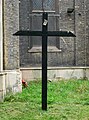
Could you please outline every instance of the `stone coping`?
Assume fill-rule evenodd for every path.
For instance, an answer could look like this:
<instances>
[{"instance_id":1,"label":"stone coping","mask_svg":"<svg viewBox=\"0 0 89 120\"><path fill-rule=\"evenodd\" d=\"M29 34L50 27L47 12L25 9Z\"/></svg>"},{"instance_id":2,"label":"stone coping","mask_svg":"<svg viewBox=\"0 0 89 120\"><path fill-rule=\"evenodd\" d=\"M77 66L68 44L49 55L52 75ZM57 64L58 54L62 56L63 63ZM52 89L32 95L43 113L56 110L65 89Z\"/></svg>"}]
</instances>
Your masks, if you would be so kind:
<instances>
[{"instance_id":1,"label":"stone coping","mask_svg":"<svg viewBox=\"0 0 89 120\"><path fill-rule=\"evenodd\" d=\"M64 70L65 69L89 69L89 67L85 67L81 66L82 67L49 67L46 69L51 70L57 70L60 69L58 70L62 69ZM21 72L23 70L42 70L42 67L32 67L28 68L20 68Z\"/></svg>"},{"instance_id":2,"label":"stone coping","mask_svg":"<svg viewBox=\"0 0 89 120\"><path fill-rule=\"evenodd\" d=\"M8 74L4 72L0 72L0 76L1 76Z\"/></svg>"},{"instance_id":3,"label":"stone coping","mask_svg":"<svg viewBox=\"0 0 89 120\"><path fill-rule=\"evenodd\" d=\"M21 70L19 69L15 70L6 70L0 71L0 76L6 75L8 73L19 72Z\"/></svg>"}]
</instances>

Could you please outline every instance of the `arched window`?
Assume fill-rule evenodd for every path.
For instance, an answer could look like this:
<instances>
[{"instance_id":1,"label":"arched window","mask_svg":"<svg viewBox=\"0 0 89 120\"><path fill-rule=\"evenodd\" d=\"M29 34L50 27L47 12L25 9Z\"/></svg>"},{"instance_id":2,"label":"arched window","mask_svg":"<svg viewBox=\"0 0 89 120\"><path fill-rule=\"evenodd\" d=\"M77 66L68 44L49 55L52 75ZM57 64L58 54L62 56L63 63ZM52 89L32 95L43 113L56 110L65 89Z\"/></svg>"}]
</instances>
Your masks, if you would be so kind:
<instances>
[{"instance_id":1,"label":"arched window","mask_svg":"<svg viewBox=\"0 0 89 120\"><path fill-rule=\"evenodd\" d=\"M37 15L37 13L33 13L34 9L36 11L43 11L41 10L48 11L55 11L55 13L49 14L48 21L48 30L52 31L52 30L54 31L59 30L59 18L57 17L60 17L55 15L58 14L59 11L58 10L59 6L58 8L58 0L54 1L56 0L29 0L31 1L27 0L27 2L24 2L24 0L22 0L20 4L20 23L20 25L21 23L20 28L21 29L26 29L24 30L29 29L33 31L41 31L42 29L42 13L39 12ZM28 52L41 52L41 49L42 37L38 36L37 37L31 36L32 37L27 37L28 41ZM49 37L48 40L48 44L49 52L53 52L54 51L59 49L57 48L60 48L59 42L59 38L57 37ZM25 26L22 28L23 24L24 21L25 22ZM22 14L24 13L24 10L26 11L27 10L26 14ZM25 8L24 8L24 4L25 4ZM22 23L21 21L23 21ZM22 12L23 10L23 13Z\"/></svg>"}]
</instances>

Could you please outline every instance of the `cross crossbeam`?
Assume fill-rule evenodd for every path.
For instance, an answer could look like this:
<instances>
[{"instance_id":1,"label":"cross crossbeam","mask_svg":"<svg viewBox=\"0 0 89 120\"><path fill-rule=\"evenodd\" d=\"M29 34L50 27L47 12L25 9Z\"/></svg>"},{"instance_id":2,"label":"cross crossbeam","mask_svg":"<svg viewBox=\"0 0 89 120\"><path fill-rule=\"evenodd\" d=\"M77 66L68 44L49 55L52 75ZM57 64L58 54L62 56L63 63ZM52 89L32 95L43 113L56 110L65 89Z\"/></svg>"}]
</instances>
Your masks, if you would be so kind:
<instances>
[{"instance_id":1,"label":"cross crossbeam","mask_svg":"<svg viewBox=\"0 0 89 120\"><path fill-rule=\"evenodd\" d=\"M39 31L30 31L26 30L22 30L17 32L13 35L19 36L17 35L22 36L53 36L66 37L75 37L75 36L72 32L68 31L45 31L47 32Z\"/></svg>"}]
</instances>

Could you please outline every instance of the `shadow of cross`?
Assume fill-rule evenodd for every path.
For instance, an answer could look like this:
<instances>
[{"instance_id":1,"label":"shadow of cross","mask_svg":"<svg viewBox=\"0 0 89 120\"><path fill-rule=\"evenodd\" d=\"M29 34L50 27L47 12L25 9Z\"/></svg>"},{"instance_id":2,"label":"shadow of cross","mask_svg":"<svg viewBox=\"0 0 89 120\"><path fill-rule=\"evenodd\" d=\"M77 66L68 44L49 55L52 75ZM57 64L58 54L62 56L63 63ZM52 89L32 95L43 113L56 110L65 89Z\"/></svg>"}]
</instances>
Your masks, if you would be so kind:
<instances>
[{"instance_id":1,"label":"shadow of cross","mask_svg":"<svg viewBox=\"0 0 89 120\"><path fill-rule=\"evenodd\" d=\"M27 31L29 30L24 31L22 30L18 31L14 34L12 35L19 36L42 36L42 110L47 110L47 40L48 36L52 36L67 37L75 37L75 36L72 32L68 31L49 31L47 30L48 26L48 12L43 12L42 15L42 31Z\"/></svg>"}]
</instances>

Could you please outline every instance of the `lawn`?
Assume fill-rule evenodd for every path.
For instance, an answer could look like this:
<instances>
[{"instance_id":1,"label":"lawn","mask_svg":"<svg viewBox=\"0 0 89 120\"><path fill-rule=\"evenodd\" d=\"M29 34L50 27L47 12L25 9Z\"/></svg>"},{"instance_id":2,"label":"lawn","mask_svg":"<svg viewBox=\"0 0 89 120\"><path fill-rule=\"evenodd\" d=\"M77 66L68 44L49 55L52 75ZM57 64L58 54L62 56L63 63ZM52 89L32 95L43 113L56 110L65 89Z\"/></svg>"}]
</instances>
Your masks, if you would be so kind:
<instances>
[{"instance_id":1,"label":"lawn","mask_svg":"<svg viewBox=\"0 0 89 120\"><path fill-rule=\"evenodd\" d=\"M54 82L55 81L49 82L48 83L48 110L46 111L42 111L41 106L41 81L38 81L30 82L27 88L23 89L23 92L15 95L10 95L6 96L5 101L2 103L0 103L0 120L89 120L89 81L87 80L70 80L66 81L62 80L64 81L60 81Z\"/></svg>"}]
</instances>

